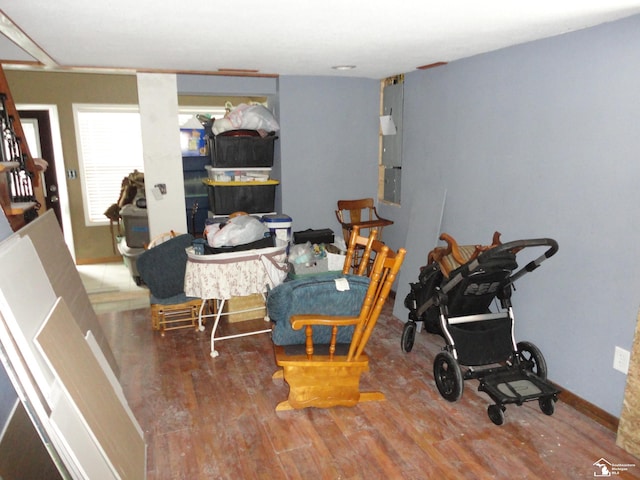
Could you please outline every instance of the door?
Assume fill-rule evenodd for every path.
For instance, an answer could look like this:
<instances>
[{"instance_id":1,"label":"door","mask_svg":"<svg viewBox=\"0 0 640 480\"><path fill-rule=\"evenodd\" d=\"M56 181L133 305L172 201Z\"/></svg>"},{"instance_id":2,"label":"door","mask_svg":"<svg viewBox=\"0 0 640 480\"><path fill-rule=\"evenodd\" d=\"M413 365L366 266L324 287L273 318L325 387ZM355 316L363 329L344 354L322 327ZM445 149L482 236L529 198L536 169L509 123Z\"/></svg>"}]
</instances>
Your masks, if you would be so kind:
<instances>
[{"instance_id":1,"label":"door","mask_svg":"<svg viewBox=\"0 0 640 480\"><path fill-rule=\"evenodd\" d=\"M53 210L60 226L63 230L63 223L60 202L60 197L56 172L55 157L51 129L51 122L48 110L19 110L19 114L25 135L29 144L29 149L33 158L42 158L48 162L48 167L44 173L44 192L46 204L46 209Z\"/></svg>"}]
</instances>

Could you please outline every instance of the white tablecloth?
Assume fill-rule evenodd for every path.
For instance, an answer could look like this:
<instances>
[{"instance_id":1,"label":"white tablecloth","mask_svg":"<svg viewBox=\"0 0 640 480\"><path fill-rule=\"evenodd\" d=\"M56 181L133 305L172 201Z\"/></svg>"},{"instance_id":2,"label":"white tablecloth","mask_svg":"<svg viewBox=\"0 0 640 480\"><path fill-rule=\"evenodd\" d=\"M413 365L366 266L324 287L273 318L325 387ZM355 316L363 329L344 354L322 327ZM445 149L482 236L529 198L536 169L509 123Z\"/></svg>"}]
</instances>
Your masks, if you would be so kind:
<instances>
[{"instance_id":1,"label":"white tablecloth","mask_svg":"<svg viewBox=\"0 0 640 480\"><path fill-rule=\"evenodd\" d=\"M279 242L278 246L255 250L207 255L195 255L191 246L187 250L188 257L185 275L185 295L205 299L227 299L238 296L245 296L257 293L263 293L279 284L286 276L287 271L286 256L286 245Z\"/></svg>"}]
</instances>

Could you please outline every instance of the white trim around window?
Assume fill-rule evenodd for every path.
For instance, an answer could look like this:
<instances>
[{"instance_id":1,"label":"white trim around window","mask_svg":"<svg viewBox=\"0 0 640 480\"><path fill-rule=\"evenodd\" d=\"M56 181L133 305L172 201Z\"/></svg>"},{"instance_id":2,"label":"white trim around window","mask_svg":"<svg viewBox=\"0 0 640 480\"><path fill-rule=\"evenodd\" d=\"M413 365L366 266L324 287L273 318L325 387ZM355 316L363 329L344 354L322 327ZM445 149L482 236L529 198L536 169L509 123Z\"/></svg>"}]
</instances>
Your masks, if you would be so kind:
<instances>
[{"instance_id":1,"label":"white trim around window","mask_svg":"<svg viewBox=\"0 0 640 480\"><path fill-rule=\"evenodd\" d=\"M73 104L73 110L79 165L79 178L81 182L85 226L95 226L108 224L109 220L104 214L107 208L118 201L123 179L135 170L143 172L144 168L139 109L137 105Z\"/></svg>"}]
</instances>

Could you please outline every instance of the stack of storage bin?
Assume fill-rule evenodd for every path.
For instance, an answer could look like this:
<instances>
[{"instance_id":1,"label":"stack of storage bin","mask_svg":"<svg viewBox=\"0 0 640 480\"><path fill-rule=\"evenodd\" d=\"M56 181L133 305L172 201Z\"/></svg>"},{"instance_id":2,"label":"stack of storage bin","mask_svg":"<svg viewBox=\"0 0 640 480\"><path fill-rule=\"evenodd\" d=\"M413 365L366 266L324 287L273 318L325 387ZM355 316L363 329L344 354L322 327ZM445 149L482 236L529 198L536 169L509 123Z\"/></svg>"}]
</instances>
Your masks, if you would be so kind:
<instances>
[{"instance_id":1,"label":"stack of storage bin","mask_svg":"<svg viewBox=\"0 0 640 480\"><path fill-rule=\"evenodd\" d=\"M204 181L207 190L210 214L215 217L223 217L240 211L252 214L270 214L275 212L275 194L279 181L270 178L273 165L276 135L260 136L255 131L237 130L209 136L209 153L212 164L206 167L208 178ZM225 302L224 309L230 323L253 319L264 316L265 310L242 312L260 307L264 308L264 300L261 294L242 297L232 297Z\"/></svg>"},{"instance_id":2,"label":"stack of storage bin","mask_svg":"<svg viewBox=\"0 0 640 480\"><path fill-rule=\"evenodd\" d=\"M263 137L252 131L233 131L209 137L209 152L212 164L208 169L208 177L204 182L207 188L209 208L212 215L216 216L227 215L240 210L250 214L262 214L275 212L275 192L279 181L270 178L270 173L273 166L275 135Z\"/></svg>"}]
</instances>

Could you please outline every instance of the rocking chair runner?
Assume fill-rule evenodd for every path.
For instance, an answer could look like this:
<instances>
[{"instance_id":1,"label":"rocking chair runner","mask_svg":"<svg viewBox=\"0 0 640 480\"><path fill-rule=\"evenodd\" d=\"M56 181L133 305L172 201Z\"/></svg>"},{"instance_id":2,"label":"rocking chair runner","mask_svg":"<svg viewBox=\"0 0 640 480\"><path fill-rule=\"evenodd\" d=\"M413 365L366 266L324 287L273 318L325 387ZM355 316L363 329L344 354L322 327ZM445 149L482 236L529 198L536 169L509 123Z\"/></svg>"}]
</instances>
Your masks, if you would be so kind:
<instances>
[{"instance_id":1,"label":"rocking chair runner","mask_svg":"<svg viewBox=\"0 0 640 480\"><path fill-rule=\"evenodd\" d=\"M274 346L276 362L281 369L274 374L272 378L283 378L290 386L289 398L276 406L277 411L312 407L355 406L358 402L384 400L384 394L380 392L360 392L359 384L361 374L369 369L369 360L364 349L376 323L406 254L405 249L400 249L396 254L381 242L375 241L373 246L376 256L367 291L358 316L295 315L291 317L291 325L294 330L305 328L306 345ZM331 340L328 345L313 345L313 325L323 325L332 327ZM337 344L338 329L353 325L355 329L350 344Z\"/></svg>"}]
</instances>

